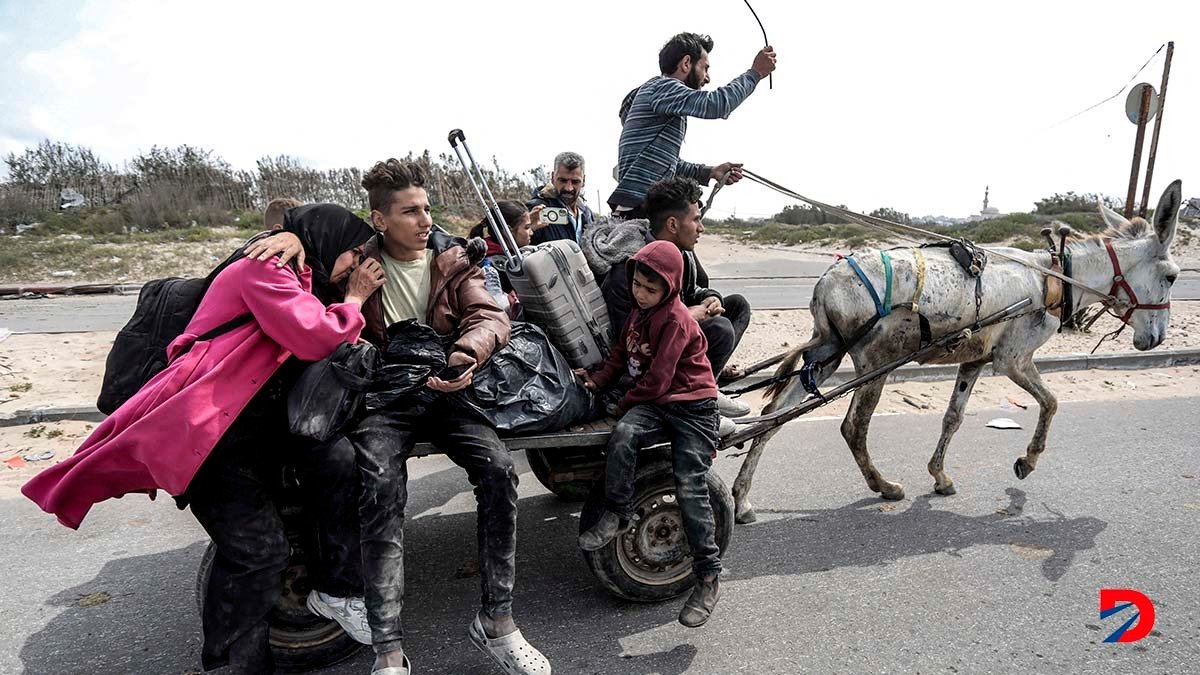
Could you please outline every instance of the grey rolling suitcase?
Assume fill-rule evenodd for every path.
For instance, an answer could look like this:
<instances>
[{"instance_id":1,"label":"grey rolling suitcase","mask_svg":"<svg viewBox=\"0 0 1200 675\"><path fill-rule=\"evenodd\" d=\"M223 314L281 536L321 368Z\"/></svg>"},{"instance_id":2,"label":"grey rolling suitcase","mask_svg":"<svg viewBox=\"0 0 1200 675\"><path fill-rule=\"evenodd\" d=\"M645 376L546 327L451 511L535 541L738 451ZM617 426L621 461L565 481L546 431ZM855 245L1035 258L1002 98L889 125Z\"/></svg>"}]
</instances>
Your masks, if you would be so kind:
<instances>
[{"instance_id":1,"label":"grey rolling suitcase","mask_svg":"<svg viewBox=\"0 0 1200 675\"><path fill-rule=\"evenodd\" d=\"M603 295L578 245L572 241L552 241L521 252L503 220L493 196L467 145L462 130L450 131L449 139L483 207L494 238L501 244L507 259L505 272L529 319L545 331L553 344L574 368L587 368L601 363L608 355L612 332Z\"/></svg>"}]
</instances>

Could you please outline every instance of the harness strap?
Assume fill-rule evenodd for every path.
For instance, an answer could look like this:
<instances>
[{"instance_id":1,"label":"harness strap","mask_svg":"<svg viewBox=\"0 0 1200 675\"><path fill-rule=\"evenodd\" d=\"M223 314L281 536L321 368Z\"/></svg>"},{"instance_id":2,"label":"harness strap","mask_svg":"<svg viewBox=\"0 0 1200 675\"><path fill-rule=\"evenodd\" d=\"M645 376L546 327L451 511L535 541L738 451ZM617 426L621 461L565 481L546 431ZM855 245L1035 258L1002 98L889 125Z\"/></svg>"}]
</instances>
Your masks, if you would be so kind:
<instances>
[{"instance_id":1,"label":"harness strap","mask_svg":"<svg viewBox=\"0 0 1200 675\"><path fill-rule=\"evenodd\" d=\"M892 305L891 299L892 295L893 273L890 255L885 251L880 250L880 254L885 273L885 292L883 301L884 313L885 317L891 311Z\"/></svg>"},{"instance_id":2,"label":"harness strap","mask_svg":"<svg viewBox=\"0 0 1200 675\"><path fill-rule=\"evenodd\" d=\"M1074 307L1073 296L1073 284L1065 283L1062 289L1062 303L1063 309L1059 332L1061 332L1066 328L1076 328L1076 323L1073 311ZM1068 277L1072 276L1072 257L1069 251L1064 248L1061 255L1064 275Z\"/></svg>"},{"instance_id":3,"label":"harness strap","mask_svg":"<svg viewBox=\"0 0 1200 675\"><path fill-rule=\"evenodd\" d=\"M856 274L867 289L875 306L878 317L886 316L890 311L890 307L885 308L880 299L873 285L870 280L851 254L845 258Z\"/></svg>"},{"instance_id":4,"label":"harness strap","mask_svg":"<svg viewBox=\"0 0 1200 675\"><path fill-rule=\"evenodd\" d=\"M1155 304L1140 304L1133 289L1127 282L1122 271L1114 248L1110 240L1105 240L1105 247L1111 262L1114 274L1112 285L1108 295L1116 299L1118 290L1125 290L1129 300L1128 309L1119 319L1126 325L1134 311L1139 309L1148 310L1170 309L1171 302Z\"/></svg>"},{"instance_id":5,"label":"harness strap","mask_svg":"<svg viewBox=\"0 0 1200 675\"><path fill-rule=\"evenodd\" d=\"M920 249L912 249L914 257L916 281L916 286L911 305L911 311L915 313L919 314L919 304L926 278L926 268L925 259L923 253Z\"/></svg>"}]
</instances>

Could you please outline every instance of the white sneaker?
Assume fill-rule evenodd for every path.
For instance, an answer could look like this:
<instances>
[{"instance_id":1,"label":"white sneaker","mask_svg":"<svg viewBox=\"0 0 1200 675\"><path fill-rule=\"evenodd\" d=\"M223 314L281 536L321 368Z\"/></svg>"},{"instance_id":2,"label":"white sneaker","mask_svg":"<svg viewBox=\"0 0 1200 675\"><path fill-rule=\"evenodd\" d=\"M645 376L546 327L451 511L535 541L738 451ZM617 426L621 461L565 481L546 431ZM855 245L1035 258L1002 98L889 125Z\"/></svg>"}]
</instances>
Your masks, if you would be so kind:
<instances>
[{"instance_id":1,"label":"white sneaker","mask_svg":"<svg viewBox=\"0 0 1200 675\"><path fill-rule=\"evenodd\" d=\"M320 593L314 589L308 595L306 603L308 610L316 615L336 621L348 635L358 642L367 645L372 645L372 636L363 599L355 597L349 598L337 598Z\"/></svg>"},{"instance_id":2,"label":"white sneaker","mask_svg":"<svg viewBox=\"0 0 1200 675\"><path fill-rule=\"evenodd\" d=\"M718 394L717 399L718 410L723 417L732 418L736 418L744 416L751 412L751 406L747 403L729 397L724 394Z\"/></svg>"},{"instance_id":3,"label":"white sneaker","mask_svg":"<svg viewBox=\"0 0 1200 675\"><path fill-rule=\"evenodd\" d=\"M724 438L734 433L737 429L737 424L727 417L721 415L719 426L719 437Z\"/></svg>"}]
</instances>

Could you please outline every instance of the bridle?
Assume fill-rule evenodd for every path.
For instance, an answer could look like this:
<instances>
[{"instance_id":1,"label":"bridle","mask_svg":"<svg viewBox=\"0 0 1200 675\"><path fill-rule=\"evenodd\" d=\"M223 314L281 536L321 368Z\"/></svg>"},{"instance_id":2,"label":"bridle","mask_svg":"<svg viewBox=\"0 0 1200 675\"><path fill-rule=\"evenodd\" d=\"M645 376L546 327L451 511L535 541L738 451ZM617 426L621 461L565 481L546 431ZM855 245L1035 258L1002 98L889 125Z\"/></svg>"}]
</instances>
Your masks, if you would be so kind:
<instances>
[{"instance_id":1,"label":"bridle","mask_svg":"<svg viewBox=\"0 0 1200 675\"><path fill-rule=\"evenodd\" d=\"M1169 309L1171 305L1169 301L1164 303L1152 304L1144 304L1139 302L1134 290L1126 280L1121 268L1118 258L1110 240L1105 240L1105 247L1113 268L1113 280L1108 296L1123 306L1127 308L1124 314L1118 317L1125 325L1129 325L1129 320L1135 310L1156 310ZM1123 290L1128 298L1129 302L1121 302L1118 295ZM1117 316L1115 311L1112 311L1113 316Z\"/></svg>"}]
</instances>

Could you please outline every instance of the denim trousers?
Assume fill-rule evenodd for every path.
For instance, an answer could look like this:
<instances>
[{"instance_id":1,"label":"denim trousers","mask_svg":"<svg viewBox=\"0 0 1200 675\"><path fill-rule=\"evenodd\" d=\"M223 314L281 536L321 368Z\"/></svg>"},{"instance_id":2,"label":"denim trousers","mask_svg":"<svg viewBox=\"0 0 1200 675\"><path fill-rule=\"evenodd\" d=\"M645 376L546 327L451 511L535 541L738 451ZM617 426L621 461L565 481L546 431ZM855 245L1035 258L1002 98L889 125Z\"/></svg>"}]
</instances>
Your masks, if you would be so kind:
<instances>
[{"instance_id":1,"label":"denim trousers","mask_svg":"<svg viewBox=\"0 0 1200 675\"><path fill-rule=\"evenodd\" d=\"M404 587L404 514L408 495L406 462L419 436L434 443L453 462L465 469L477 501L477 535L482 589L481 608L490 617L510 616L515 578L516 519L518 477L508 450L491 426L450 407L443 396L428 404L414 404L401 410L390 408L368 414L349 435L356 451L362 489L359 507L365 599L375 652L384 653L401 649Z\"/></svg>"},{"instance_id":2,"label":"denim trousers","mask_svg":"<svg viewBox=\"0 0 1200 675\"><path fill-rule=\"evenodd\" d=\"M308 550L305 562L315 588L330 595L344 597L361 595L362 583L358 536L358 478L352 446L343 439L323 446L288 434L286 416L286 383L273 381L251 402L218 443L181 498L217 546L202 610L203 643L200 657L205 671L227 665L232 672L251 674L274 672L269 643L268 617L281 593L283 571L288 567L291 549L279 510L285 463L295 469L307 521L315 526L315 550Z\"/></svg>"},{"instance_id":3,"label":"denim trousers","mask_svg":"<svg viewBox=\"0 0 1200 675\"><path fill-rule=\"evenodd\" d=\"M693 572L698 576L707 576L719 573L721 566L718 548L715 541L715 524L706 481L706 477L719 441L719 416L715 399L709 399L662 404L644 404L634 406L619 420L610 437L607 451L606 496L608 509L625 520L633 520L637 515L633 509L634 481L639 451L665 435L670 443L677 502L682 514L685 533L693 555Z\"/></svg>"}]
</instances>

